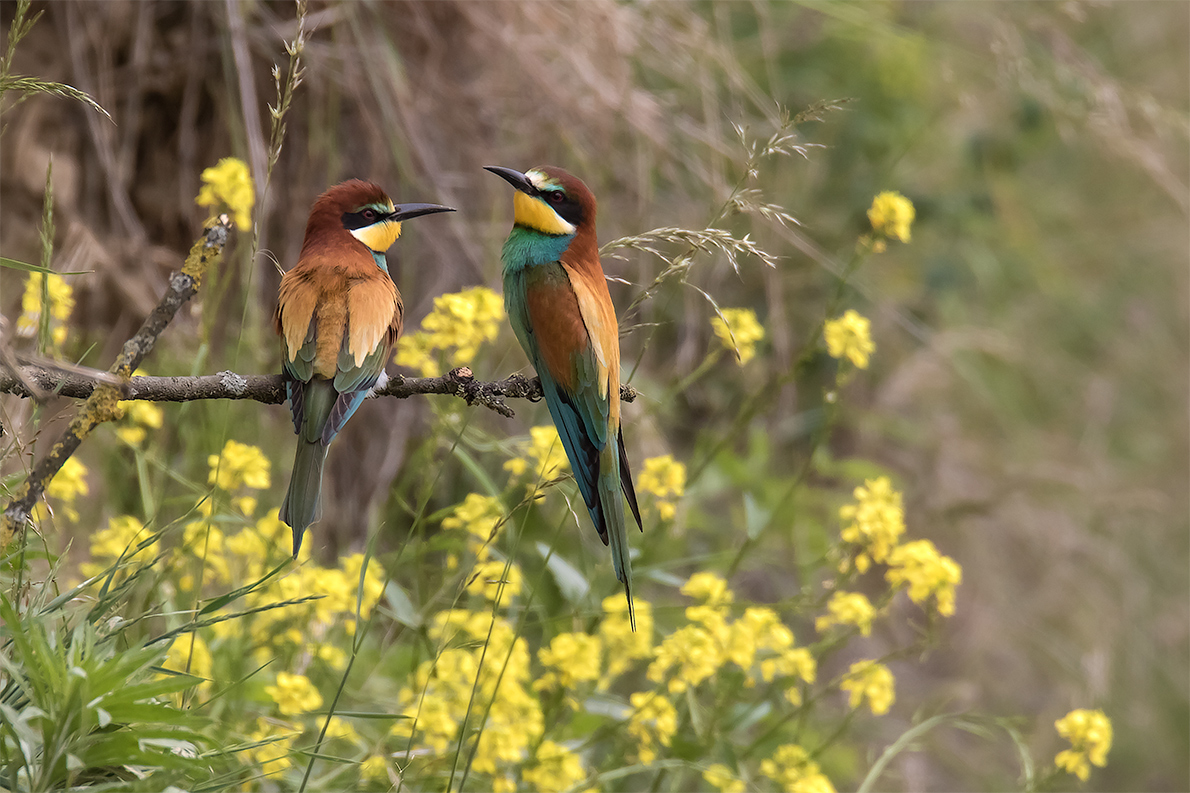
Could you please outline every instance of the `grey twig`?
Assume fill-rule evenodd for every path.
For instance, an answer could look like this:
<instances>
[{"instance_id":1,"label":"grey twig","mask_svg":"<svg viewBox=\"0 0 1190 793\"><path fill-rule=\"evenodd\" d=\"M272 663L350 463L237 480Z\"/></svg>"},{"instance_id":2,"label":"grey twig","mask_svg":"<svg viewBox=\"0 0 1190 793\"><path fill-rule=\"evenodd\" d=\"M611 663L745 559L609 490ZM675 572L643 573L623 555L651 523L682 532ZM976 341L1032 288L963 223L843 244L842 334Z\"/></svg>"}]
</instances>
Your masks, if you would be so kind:
<instances>
[{"instance_id":1,"label":"grey twig","mask_svg":"<svg viewBox=\"0 0 1190 793\"><path fill-rule=\"evenodd\" d=\"M247 399L269 404L279 404L285 400L284 381L280 375L241 375L227 371L218 374L192 377L133 377L116 387L117 399L168 402L181 402L208 399ZM481 405L511 419L515 414L504 400L511 398L535 401L543 397L539 379L514 374L501 381L478 381L469 368L461 367L438 377L421 378L391 377L385 386L375 391L377 397L407 398L416 395L447 395L461 398L469 405ZM0 392L36 398L30 384L44 392L80 399L90 398L107 375L92 377L77 371L61 371L38 365L25 365L16 372L0 367ZM632 402L638 393L631 386L622 385L621 399Z\"/></svg>"}]
</instances>

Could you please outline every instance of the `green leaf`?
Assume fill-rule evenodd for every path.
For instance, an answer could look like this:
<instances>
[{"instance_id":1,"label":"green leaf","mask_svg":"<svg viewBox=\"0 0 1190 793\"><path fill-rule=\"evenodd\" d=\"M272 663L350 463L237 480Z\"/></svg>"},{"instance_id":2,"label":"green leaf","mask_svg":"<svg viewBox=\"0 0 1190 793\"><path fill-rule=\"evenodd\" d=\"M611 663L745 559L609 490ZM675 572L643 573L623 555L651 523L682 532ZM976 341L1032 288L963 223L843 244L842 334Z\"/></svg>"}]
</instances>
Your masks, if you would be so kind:
<instances>
[{"instance_id":1,"label":"green leaf","mask_svg":"<svg viewBox=\"0 0 1190 793\"><path fill-rule=\"evenodd\" d=\"M585 600L590 590L590 585L585 576L556 552L551 552L550 546L538 541L537 546L538 551L546 561L547 566L561 592L568 602L576 604Z\"/></svg>"},{"instance_id":2,"label":"green leaf","mask_svg":"<svg viewBox=\"0 0 1190 793\"><path fill-rule=\"evenodd\" d=\"M23 271L47 274L66 275L81 275L96 272L92 270L78 271L56 271L50 268L23 262L5 257L0 257L0 266Z\"/></svg>"},{"instance_id":3,"label":"green leaf","mask_svg":"<svg viewBox=\"0 0 1190 793\"><path fill-rule=\"evenodd\" d=\"M398 622L412 628L418 628L422 622L408 595L402 587L394 581L390 580L385 589L385 597L387 604L391 610L391 616Z\"/></svg>"}]
</instances>

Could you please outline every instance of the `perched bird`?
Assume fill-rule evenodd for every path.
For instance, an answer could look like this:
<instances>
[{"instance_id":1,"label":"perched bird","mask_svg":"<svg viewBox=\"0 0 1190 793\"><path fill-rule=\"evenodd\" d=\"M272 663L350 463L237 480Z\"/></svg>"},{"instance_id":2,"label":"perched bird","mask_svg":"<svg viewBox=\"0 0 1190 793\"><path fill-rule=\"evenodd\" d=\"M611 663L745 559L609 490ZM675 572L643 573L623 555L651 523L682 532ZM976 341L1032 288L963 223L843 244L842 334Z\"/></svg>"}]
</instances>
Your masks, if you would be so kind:
<instances>
[{"instance_id":1,"label":"perched bird","mask_svg":"<svg viewBox=\"0 0 1190 793\"><path fill-rule=\"evenodd\" d=\"M274 323L282 343L283 373L298 443L289 487L279 517L292 528L294 557L298 554L305 528L317 518L323 468L329 444L378 381L402 327L403 301L389 273L385 252L401 234L401 221L427 214L454 211L451 207L420 203L395 205L377 184L352 179L329 189L316 200L311 210L298 263L282 277Z\"/></svg>"},{"instance_id":2,"label":"perched bird","mask_svg":"<svg viewBox=\"0 0 1190 793\"><path fill-rule=\"evenodd\" d=\"M540 377L545 399L595 527L605 545L610 543L615 573L625 587L630 619L635 630L632 594L632 574L621 489L640 527L641 519L622 438L620 419L620 385L618 324L599 257L595 231L596 199L583 182L560 168L544 165L524 173L504 167L485 167L514 186L514 225L502 249L505 308L517 338Z\"/></svg>"}]
</instances>

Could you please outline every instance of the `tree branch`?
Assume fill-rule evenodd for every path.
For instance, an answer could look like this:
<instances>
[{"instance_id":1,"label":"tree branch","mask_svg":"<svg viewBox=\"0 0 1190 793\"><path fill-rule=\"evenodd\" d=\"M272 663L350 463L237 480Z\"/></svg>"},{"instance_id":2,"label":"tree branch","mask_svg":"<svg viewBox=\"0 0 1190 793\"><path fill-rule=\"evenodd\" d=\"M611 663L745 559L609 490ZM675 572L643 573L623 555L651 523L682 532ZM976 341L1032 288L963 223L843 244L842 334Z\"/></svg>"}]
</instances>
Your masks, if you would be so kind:
<instances>
[{"instance_id":1,"label":"tree branch","mask_svg":"<svg viewBox=\"0 0 1190 793\"><path fill-rule=\"evenodd\" d=\"M116 387L118 399L177 402L211 399L247 399L269 404L279 404L285 401L284 382L280 375L244 375L224 370L218 374L193 377L133 377ZM375 397L407 398L416 395L451 395L462 399L469 405L481 405L509 418L515 415L504 399L515 398L536 401L543 396L539 379L514 374L501 381L477 381L469 368L460 367L440 377L422 378L391 377L385 385L374 392ZM0 391L26 397L37 397L30 385L49 393L76 398L88 398L103 385L101 372L92 377L78 371L62 371L39 365L26 365L14 372L0 365ZM631 402L639 393L629 385L621 385L621 400Z\"/></svg>"},{"instance_id":2,"label":"tree branch","mask_svg":"<svg viewBox=\"0 0 1190 793\"><path fill-rule=\"evenodd\" d=\"M221 215L211 223L202 237L193 246L182 269L171 275L167 292L134 336L125 343L109 372L125 381L152 350L158 338L181 307L197 292L203 275L209 266L216 265L221 260L230 227L228 215ZM43 459L37 462L6 508L0 523L0 547L6 545L15 531L28 520L34 505L40 500L50 480L95 427L118 416L118 403L124 388L110 383L92 384L92 391L61 437Z\"/></svg>"}]
</instances>

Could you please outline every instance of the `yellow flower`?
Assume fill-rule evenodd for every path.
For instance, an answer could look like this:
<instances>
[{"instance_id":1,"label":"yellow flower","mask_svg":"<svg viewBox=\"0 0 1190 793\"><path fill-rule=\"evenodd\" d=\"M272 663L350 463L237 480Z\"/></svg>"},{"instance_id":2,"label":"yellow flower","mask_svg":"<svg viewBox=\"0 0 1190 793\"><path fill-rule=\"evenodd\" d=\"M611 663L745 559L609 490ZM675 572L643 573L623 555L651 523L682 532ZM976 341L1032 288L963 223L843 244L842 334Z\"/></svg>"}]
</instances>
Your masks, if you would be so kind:
<instances>
[{"instance_id":1,"label":"yellow flower","mask_svg":"<svg viewBox=\"0 0 1190 793\"><path fill-rule=\"evenodd\" d=\"M599 633L607 660L607 669L600 687L606 687L615 678L632 667L634 661L650 657L653 653L653 617L651 604L637 597L635 603L636 632L631 629L626 600L623 596L618 594L602 600L603 619L600 624Z\"/></svg>"},{"instance_id":2,"label":"yellow flower","mask_svg":"<svg viewBox=\"0 0 1190 793\"><path fill-rule=\"evenodd\" d=\"M388 758L383 755L371 755L360 764L360 774L362 778L371 781L382 781L388 779Z\"/></svg>"},{"instance_id":3,"label":"yellow flower","mask_svg":"<svg viewBox=\"0 0 1190 793\"><path fill-rule=\"evenodd\" d=\"M391 733L413 743L415 753L444 758L460 738L459 725L469 713L486 713L486 722L474 748L474 771L495 778L501 769L523 762L530 746L538 742L545 728L540 701L529 692L531 677L529 647L506 619L487 613L451 609L432 616L428 632L430 640L442 648L435 657L421 663L398 694L397 710L406 718L393 726ZM476 740L473 733L463 733L464 743ZM507 786L503 775L494 782Z\"/></svg>"},{"instance_id":4,"label":"yellow flower","mask_svg":"<svg viewBox=\"0 0 1190 793\"><path fill-rule=\"evenodd\" d=\"M822 774L818 765L800 745L788 744L778 748L772 757L761 761L760 773L776 782L781 790L791 793L834 793L834 788L829 779Z\"/></svg>"},{"instance_id":5,"label":"yellow flower","mask_svg":"<svg viewBox=\"0 0 1190 793\"><path fill-rule=\"evenodd\" d=\"M72 456L66 459L61 467L51 480L46 489L46 495L51 498L63 502L63 511L68 520L77 521L78 513L72 506L79 495L86 496L89 492L89 487L86 480L87 472L86 466Z\"/></svg>"},{"instance_id":6,"label":"yellow flower","mask_svg":"<svg viewBox=\"0 0 1190 793\"><path fill-rule=\"evenodd\" d=\"M667 636L657 650L655 659L648 668L648 679L657 684L668 679L667 686L669 693L680 693L694 687L714 675L727 659L722 644L711 631L700 625L689 624Z\"/></svg>"},{"instance_id":7,"label":"yellow flower","mask_svg":"<svg viewBox=\"0 0 1190 793\"><path fill-rule=\"evenodd\" d=\"M815 628L819 633L823 633L834 625L855 625L864 637L870 635L871 627L876 611L866 596L861 593L854 593L839 591L834 593L827 605L828 613L817 618Z\"/></svg>"},{"instance_id":8,"label":"yellow flower","mask_svg":"<svg viewBox=\"0 0 1190 793\"><path fill-rule=\"evenodd\" d=\"M49 277L44 283L48 296L52 335L51 340L55 347L60 346L65 339L67 329L62 324L68 319L75 305L72 286L60 275L34 272L27 278L24 292L22 296L22 312L17 321L16 331L19 336L28 337L36 336L41 321L43 294L43 279Z\"/></svg>"},{"instance_id":9,"label":"yellow flower","mask_svg":"<svg viewBox=\"0 0 1190 793\"><path fill-rule=\"evenodd\" d=\"M867 213L870 222L875 233L879 237L896 239L906 243L910 241L910 229L915 217L915 210L911 201L897 191L884 191L877 195Z\"/></svg>"},{"instance_id":10,"label":"yellow flower","mask_svg":"<svg viewBox=\"0 0 1190 793\"><path fill-rule=\"evenodd\" d=\"M711 317L711 326L725 348L736 352L739 365L743 366L755 356L756 343L764 339L765 333L763 326L759 323L754 310L741 308L724 308L721 312L722 316Z\"/></svg>"},{"instance_id":11,"label":"yellow flower","mask_svg":"<svg viewBox=\"0 0 1190 793\"><path fill-rule=\"evenodd\" d=\"M163 424L164 413L161 407L153 402L141 400L126 400L118 402L117 408L122 415L123 425L117 428L117 436L130 445L139 446L147 435L147 429L159 429ZM148 373L138 368L132 376L144 376Z\"/></svg>"},{"instance_id":12,"label":"yellow flower","mask_svg":"<svg viewBox=\"0 0 1190 793\"><path fill-rule=\"evenodd\" d=\"M939 553L930 540L919 540L895 547L888 557L889 569L886 573L886 578L894 587L908 583L908 595L913 602L920 604L932 594L935 596L939 613L945 616L952 616L955 610L955 587L961 582L962 568L952 559Z\"/></svg>"},{"instance_id":13,"label":"yellow flower","mask_svg":"<svg viewBox=\"0 0 1190 793\"><path fill-rule=\"evenodd\" d=\"M522 452L533 461L534 481L543 482L555 478L570 467L556 428L552 425L533 426L530 430L530 440L528 444L522 444ZM514 477L520 476L530 468L528 461L522 458L515 458L504 463L504 468L512 473Z\"/></svg>"},{"instance_id":14,"label":"yellow flower","mask_svg":"<svg viewBox=\"0 0 1190 793\"><path fill-rule=\"evenodd\" d=\"M267 776L279 773L289 768L292 764L290 757L291 746L300 732L287 724L274 722L259 717L256 721L256 728L247 736L250 742L262 742L262 745L246 750L243 754L246 758L260 765L262 773Z\"/></svg>"},{"instance_id":15,"label":"yellow flower","mask_svg":"<svg viewBox=\"0 0 1190 793\"><path fill-rule=\"evenodd\" d=\"M542 648L538 655L540 662L550 670L533 685L534 690L550 690L560 687L567 691L581 684L598 680L601 672L601 643L598 636L572 632L557 635L552 639L548 648Z\"/></svg>"},{"instance_id":16,"label":"yellow flower","mask_svg":"<svg viewBox=\"0 0 1190 793\"><path fill-rule=\"evenodd\" d=\"M853 663L850 667L848 675L841 685L842 690L850 692L849 703L851 708L856 709L866 697L873 715L882 715L887 712L895 699L894 686L894 678L890 670L884 665L872 660L864 660Z\"/></svg>"},{"instance_id":17,"label":"yellow flower","mask_svg":"<svg viewBox=\"0 0 1190 793\"><path fill-rule=\"evenodd\" d=\"M278 711L284 715L298 715L319 709L324 702L321 695L306 676L281 671L277 674L276 685L265 687L265 693L269 695L277 705Z\"/></svg>"},{"instance_id":18,"label":"yellow flower","mask_svg":"<svg viewBox=\"0 0 1190 793\"><path fill-rule=\"evenodd\" d=\"M702 602L706 605L712 607L726 606L733 602L734 595L723 578L714 572L699 572L690 577L680 590L684 594Z\"/></svg>"},{"instance_id":19,"label":"yellow flower","mask_svg":"<svg viewBox=\"0 0 1190 793\"><path fill-rule=\"evenodd\" d=\"M349 601L339 604L342 612L355 614L358 599L360 616L365 619L370 616L371 610L383 594L385 586L385 578L383 568L374 558L369 560L368 569L364 572L362 598L359 591L361 574L365 556L357 553L343 557L339 562L344 578L350 589Z\"/></svg>"},{"instance_id":20,"label":"yellow flower","mask_svg":"<svg viewBox=\"0 0 1190 793\"><path fill-rule=\"evenodd\" d=\"M209 484L215 484L221 489L228 492L234 491L242 485L255 490L267 489L271 485L269 460L258 447L240 443L229 439L220 455L209 455L208 462L210 469L208 480Z\"/></svg>"},{"instance_id":21,"label":"yellow flower","mask_svg":"<svg viewBox=\"0 0 1190 793\"><path fill-rule=\"evenodd\" d=\"M197 205L214 207L213 213L223 206L227 207L233 215L236 226L245 231L251 227L251 212L255 199L254 187L247 165L242 161L234 157L222 158L216 166L204 169L201 175L203 185L196 200Z\"/></svg>"},{"instance_id":22,"label":"yellow flower","mask_svg":"<svg viewBox=\"0 0 1190 793\"><path fill-rule=\"evenodd\" d=\"M816 674L816 662L807 650L794 647L794 637L792 631L781 622L776 612L767 607L749 607L741 618L731 625L730 638L725 643L730 659L749 674L746 685L753 686L761 680L768 683L779 677L799 676L807 682L813 682ZM787 697L798 697L796 688L787 689Z\"/></svg>"},{"instance_id":23,"label":"yellow flower","mask_svg":"<svg viewBox=\"0 0 1190 793\"><path fill-rule=\"evenodd\" d=\"M905 529L901 494L893 489L889 477L880 477L874 480L866 480L864 485L856 488L853 493L857 503L840 507L840 520L851 522L841 532L842 540L861 547L855 561L856 567L861 573L866 572L870 562L884 563Z\"/></svg>"},{"instance_id":24,"label":"yellow flower","mask_svg":"<svg viewBox=\"0 0 1190 793\"><path fill-rule=\"evenodd\" d=\"M137 548L152 536L138 519L129 515L110 518L108 528L91 535L91 553L94 560L116 560L122 557L124 562L136 562L145 563L155 556L158 550L159 542L155 539L145 547ZM85 575L91 576L96 575L106 569L106 564L85 563L79 567Z\"/></svg>"},{"instance_id":25,"label":"yellow flower","mask_svg":"<svg viewBox=\"0 0 1190 793\"><path fill-rule=\"evenodd\" d=\"M826 321L824 328L824 336L829 354L836 359L847 357L858 369L867 369L869 362L869 357L876 350L870 334L870 321L854 310L849 309L841 317Z\"/></svg>"},{"instance_id":26,"label":"yellow flower","mask_svg":"<svg viewBox=\"0 0 1190 793\"><path fill-rule=\"evenodd\" d=\"M434 308L425 318L418 332L407 334L398 340L395 363L418 370L423 377L435 377L441 374L439 352L452 368L468 365L474 360L481 345L495 339L504 316L503 299L487 287L476 287L457 293L439 295L434 300Z\"/></svg>"},{"instance_id":27,"label":"yellow flower","mask_svg":"<svg viewBox=\"0 0 1190 793\"><path fill-rule=\"evenodd\" d=\"M506 605L510 599L520 594L523 586L523 578L518 566L514 564L507 565L502 561L491 559L477 564L466 584L466 590L472 594L480 594L493 604L499 598L502 603Z\"/></svg>"},{"instance_id":28,"label":"yellow flower","mask_svg":"<svg viewBox=\"0 0 1190 793\"><path fill-rule=\"evenodd\" d=\"M1102 767L1106 765L1113 738L1113 731L1110 719L1100 710L1076 709L1054 723L1059 735L1071 742L1073 748L1059 752L1055 759L1056 766L1076 776L1083 781L1087 781L1090 773L1089 763Z\"/></svg>"},{"instance_id":29,"label":"yellow flower","mask_svg":"<svg viewBox=\"0 0 1190 793\"><path fill-rule=\"evenodd\" d=\"M499 499L470 492L463 502L455 507L453 514L443 519L441 525L444 530L462 529L468 533L468 546L480 561L487 559L491 543L495 541L499 529L504 523L504 509Z\"/></svg>"},{"instance_id":30,"label":"yellow flower","mask_svg":"<svg viewBox=\"0 0 1190 793\"><path fill-rule=\"evenodd\" d=\"M531 785L540 793L550 793L569 789L585 779L586 774L580 757L564 746L547 739L540 744L536 751L533 764L522 771L522 779Z\"/></svg>"},{"instance_id":31,"label":"yellow flower","mask_svg":"<svg viewBox=\"0 0 1190 793\"><path fill-rule=\"evenodd\" d=\"M331 716L326 729L326 738L330 740L341 740L348 743L356 743L360 741L361 737L351 724L338 716Z\"/></svg>"},{"instance_id":32,"label":"yellow flower","mask_svg":"<svg viewBox=\"0 0 1190 793\"><path fill-rule=\"evenodd\" d=\"M711 785L722 793L744 793L746 786L743 780L737 778L729 768L721 764L713 764L703 771L703 778Z\"/></svg>"},{"instance_id":33,"label":"yellow flower","mask_svg":"<svg viewBox=\"0 0 1190 793\"><path fill-rule=\"evenodd\" d=\"M654 494L658 498L657 505L659 516L664 520L671 520L677 512L674 500L683 495L686 481L686 468L683 463L675 461L671 454L646 459L637 483L638 491Z\"/></svg>"},{"instance_id":34,"label":"yellow flower","mask_svg":"<svg viewBox=\"0 0 1190 793\"><path fill-rule=\"evenodd\" d=\"M635 692L630 697L630 703L634 709L630 717L627 731L637 742L639 761L644 764L651 764L657 757L656 749L657 745L670 746L673 736L677 730L677 711L669 700L654 692Z\"/></svg>"}]
</instances>

